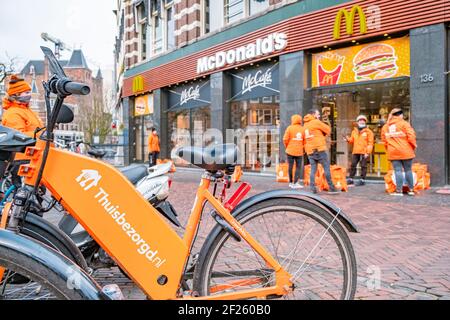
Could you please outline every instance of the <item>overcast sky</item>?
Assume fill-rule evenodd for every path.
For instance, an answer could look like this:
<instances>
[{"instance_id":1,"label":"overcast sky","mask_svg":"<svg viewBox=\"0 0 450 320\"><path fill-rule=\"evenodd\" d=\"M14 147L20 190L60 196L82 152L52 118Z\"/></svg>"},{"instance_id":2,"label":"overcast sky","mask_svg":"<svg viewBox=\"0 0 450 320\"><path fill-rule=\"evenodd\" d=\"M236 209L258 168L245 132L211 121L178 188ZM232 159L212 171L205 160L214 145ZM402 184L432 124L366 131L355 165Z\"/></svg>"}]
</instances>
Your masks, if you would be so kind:
<instances>
[{"instance_id":1,"label":"overcast sky","mask_svg":"<svg viewBox=\"0 0 450 320\"><path fill-rule=\"evenodd\" d=\"M116 0L0 0L0 60L5 60L5 53L12 57L18 57L22 65L33 59L44 59L39 47L44 44L54 50L54 45L41 39L41 33L45 32L52 36L61 40L71 47L77 49L81 47L88 61L90 69L96 72L99 66L103 69L113 69L113 53L114 39L116 30L115 17L112 11L115 7ZM65 51L62 56L63 60L70 58L70 52Z\"/></svg>"}]
</instances>

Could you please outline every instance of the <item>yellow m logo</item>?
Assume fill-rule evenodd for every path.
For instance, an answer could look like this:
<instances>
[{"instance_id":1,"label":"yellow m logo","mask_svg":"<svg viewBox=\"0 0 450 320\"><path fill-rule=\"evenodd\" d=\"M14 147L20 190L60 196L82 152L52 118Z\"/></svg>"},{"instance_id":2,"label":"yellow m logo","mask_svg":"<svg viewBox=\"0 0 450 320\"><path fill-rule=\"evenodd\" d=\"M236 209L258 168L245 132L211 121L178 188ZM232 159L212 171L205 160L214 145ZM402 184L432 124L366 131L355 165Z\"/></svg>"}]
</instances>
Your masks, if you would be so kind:
<instances>
[{"instance_id":1,"label":"yellow m logo","mask_svg":"<svg viewBox=\"0 0 450 320\"><path fill-rule=\"evenodd\" d=\"M322 80L321 85L332 85L333 83L333 76L331 75L325 75Z\"/></svg>"},{"instance_id":2,"label":"yellow m logo","mask_svg":"<svg viewBox=\"0 0 450 320\"><path fill-rule=\"evenodd\" d=\"M142 76L136 76L133 80L132 89L133 93L139 92L144 90L144 80Z\"/></svg>"},{"instance_id":3,"label":"yellow m logo","mask_svg":"<svg viewBox=\"0 0 450 320\"><path fill-rule=\"evenodd\" d=\"M344 17L346 25L346 33L349 35L353 35L353 32L356 13L358 13L360 20L360 33L362 34L367 33L367 28L366 17L363 10L358 4L352 7L350 13L344 8L339 10L335 20L333 38L336 40L340 38L340 32L342 17Z\"/></svg>"}]
</instances>

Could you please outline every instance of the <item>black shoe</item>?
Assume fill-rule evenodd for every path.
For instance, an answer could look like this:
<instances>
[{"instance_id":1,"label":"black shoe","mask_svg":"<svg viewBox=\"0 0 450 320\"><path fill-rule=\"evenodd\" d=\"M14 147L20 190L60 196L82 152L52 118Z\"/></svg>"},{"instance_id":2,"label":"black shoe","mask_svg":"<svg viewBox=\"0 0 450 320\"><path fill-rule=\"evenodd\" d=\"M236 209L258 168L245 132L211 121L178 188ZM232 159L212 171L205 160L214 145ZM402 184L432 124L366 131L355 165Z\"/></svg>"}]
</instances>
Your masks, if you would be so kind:
<instances>
[{"instance_id":1,"label":"black shoe","mask_svg":"<svg viewBox=\"0 0 450 320\"><path fill-rule=\"evenodd\" d=\"M329 189L328 194L337 194L340 192L333 186Z\"/></svg>"},{"instance_id":2,"label":"black shoe","mask_svg":"<svg viewBox=\"0 0 450 320\"><path fill-rule=\"evenodd\" d=\"M355 185L356 186L364 186L365 185L365 181L362 179L360 179L360 181L359 179Z\"/></svg>"},{"instance_id":3,"label":"black shoe","mask_svg":"<svg viewBox=\"0 0 450 320\"><path fill-rule=\"evenodd\" d=\"M353 179L352 178L348 178L347 180L347 184L349 185L353 185L354 183Z\"/></svg>"}]
</instances>

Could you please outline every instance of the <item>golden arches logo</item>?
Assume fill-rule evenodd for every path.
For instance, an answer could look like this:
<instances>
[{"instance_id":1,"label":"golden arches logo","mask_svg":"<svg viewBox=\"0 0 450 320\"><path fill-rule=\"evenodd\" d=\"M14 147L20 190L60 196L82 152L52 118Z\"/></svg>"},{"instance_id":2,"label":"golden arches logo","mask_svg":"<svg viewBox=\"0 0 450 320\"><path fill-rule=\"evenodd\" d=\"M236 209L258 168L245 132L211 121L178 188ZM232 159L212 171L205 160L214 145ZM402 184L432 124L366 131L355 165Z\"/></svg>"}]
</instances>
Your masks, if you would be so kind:
<instances>
[{"instance_id":1,"label":"golden arches logo","mask_svg":"<svg viewBox=\"0 0 450 320\"><path fill-rule=\"evenodd\" d=\"M365 14L363 10L358 4L352 7L350 12L344 8L339 10L335 19L333 38L336 40L340 38L340 32L342 17L344 17L346 25L346 33L349 35L353 35L354 31L354 27L355 17L357 13L360 20L360 33L363 34L367 33L367 25L366 18Z\"/></svg>"},{"instance_id":2,"label":"golden arches logo","mask_svg":"<svg viewBox=\"0 0 450 320\"><path fill-rule=\"evenodd\" d=\"M333 81L334 80L332 75L325 75L322 80L321 83L321 85L330 85L334 84Z\"/></svg>"},{"instance_id":3,"label":"golden arches logo","mask_svg":"<svg viewBox=\"0 0 450 320\"><path fill-rule=\"evenodd\" d=\"M132 89L133 93L135 93L140 92L144 90L144 80L142 76L137 76L134 78L133 79Z\"/></svg>"}]
</instances>

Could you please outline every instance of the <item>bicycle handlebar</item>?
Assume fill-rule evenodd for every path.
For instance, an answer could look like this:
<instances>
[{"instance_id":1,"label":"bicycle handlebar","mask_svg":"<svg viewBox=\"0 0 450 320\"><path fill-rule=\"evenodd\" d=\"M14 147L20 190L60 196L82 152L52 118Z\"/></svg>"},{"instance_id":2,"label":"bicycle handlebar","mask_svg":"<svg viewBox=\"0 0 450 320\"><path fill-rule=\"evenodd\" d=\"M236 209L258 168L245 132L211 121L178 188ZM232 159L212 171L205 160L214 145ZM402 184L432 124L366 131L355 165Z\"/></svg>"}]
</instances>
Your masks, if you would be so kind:
<instances>
[{"instance_id":1,"label":"bicycle handlebar","mask_svg":"<svg viewBox=\"0 0 450 320\"><path fill-rule=\"evenodd\" d=\"M90 93L90 89L87 85L80 83L69 81L64 86L64 90L69 93L71 94L78 95L87 95Z\"/></svg>"},{"instance_id":2,"label":"bicycle handlebar","mask_svg":"<svg viewBox=\"0 0 450 320\"><path fill-rule=\"evenodd\" d=\"M79 95L88 95L90 92L90 87L87 85L82 83L74 82L70 80L67 78L60 78L56 77L50 81L50 84L51 92L55 94L61 94L65 96L72 95L70 94Z\"/></svg>"}]
</instances>

